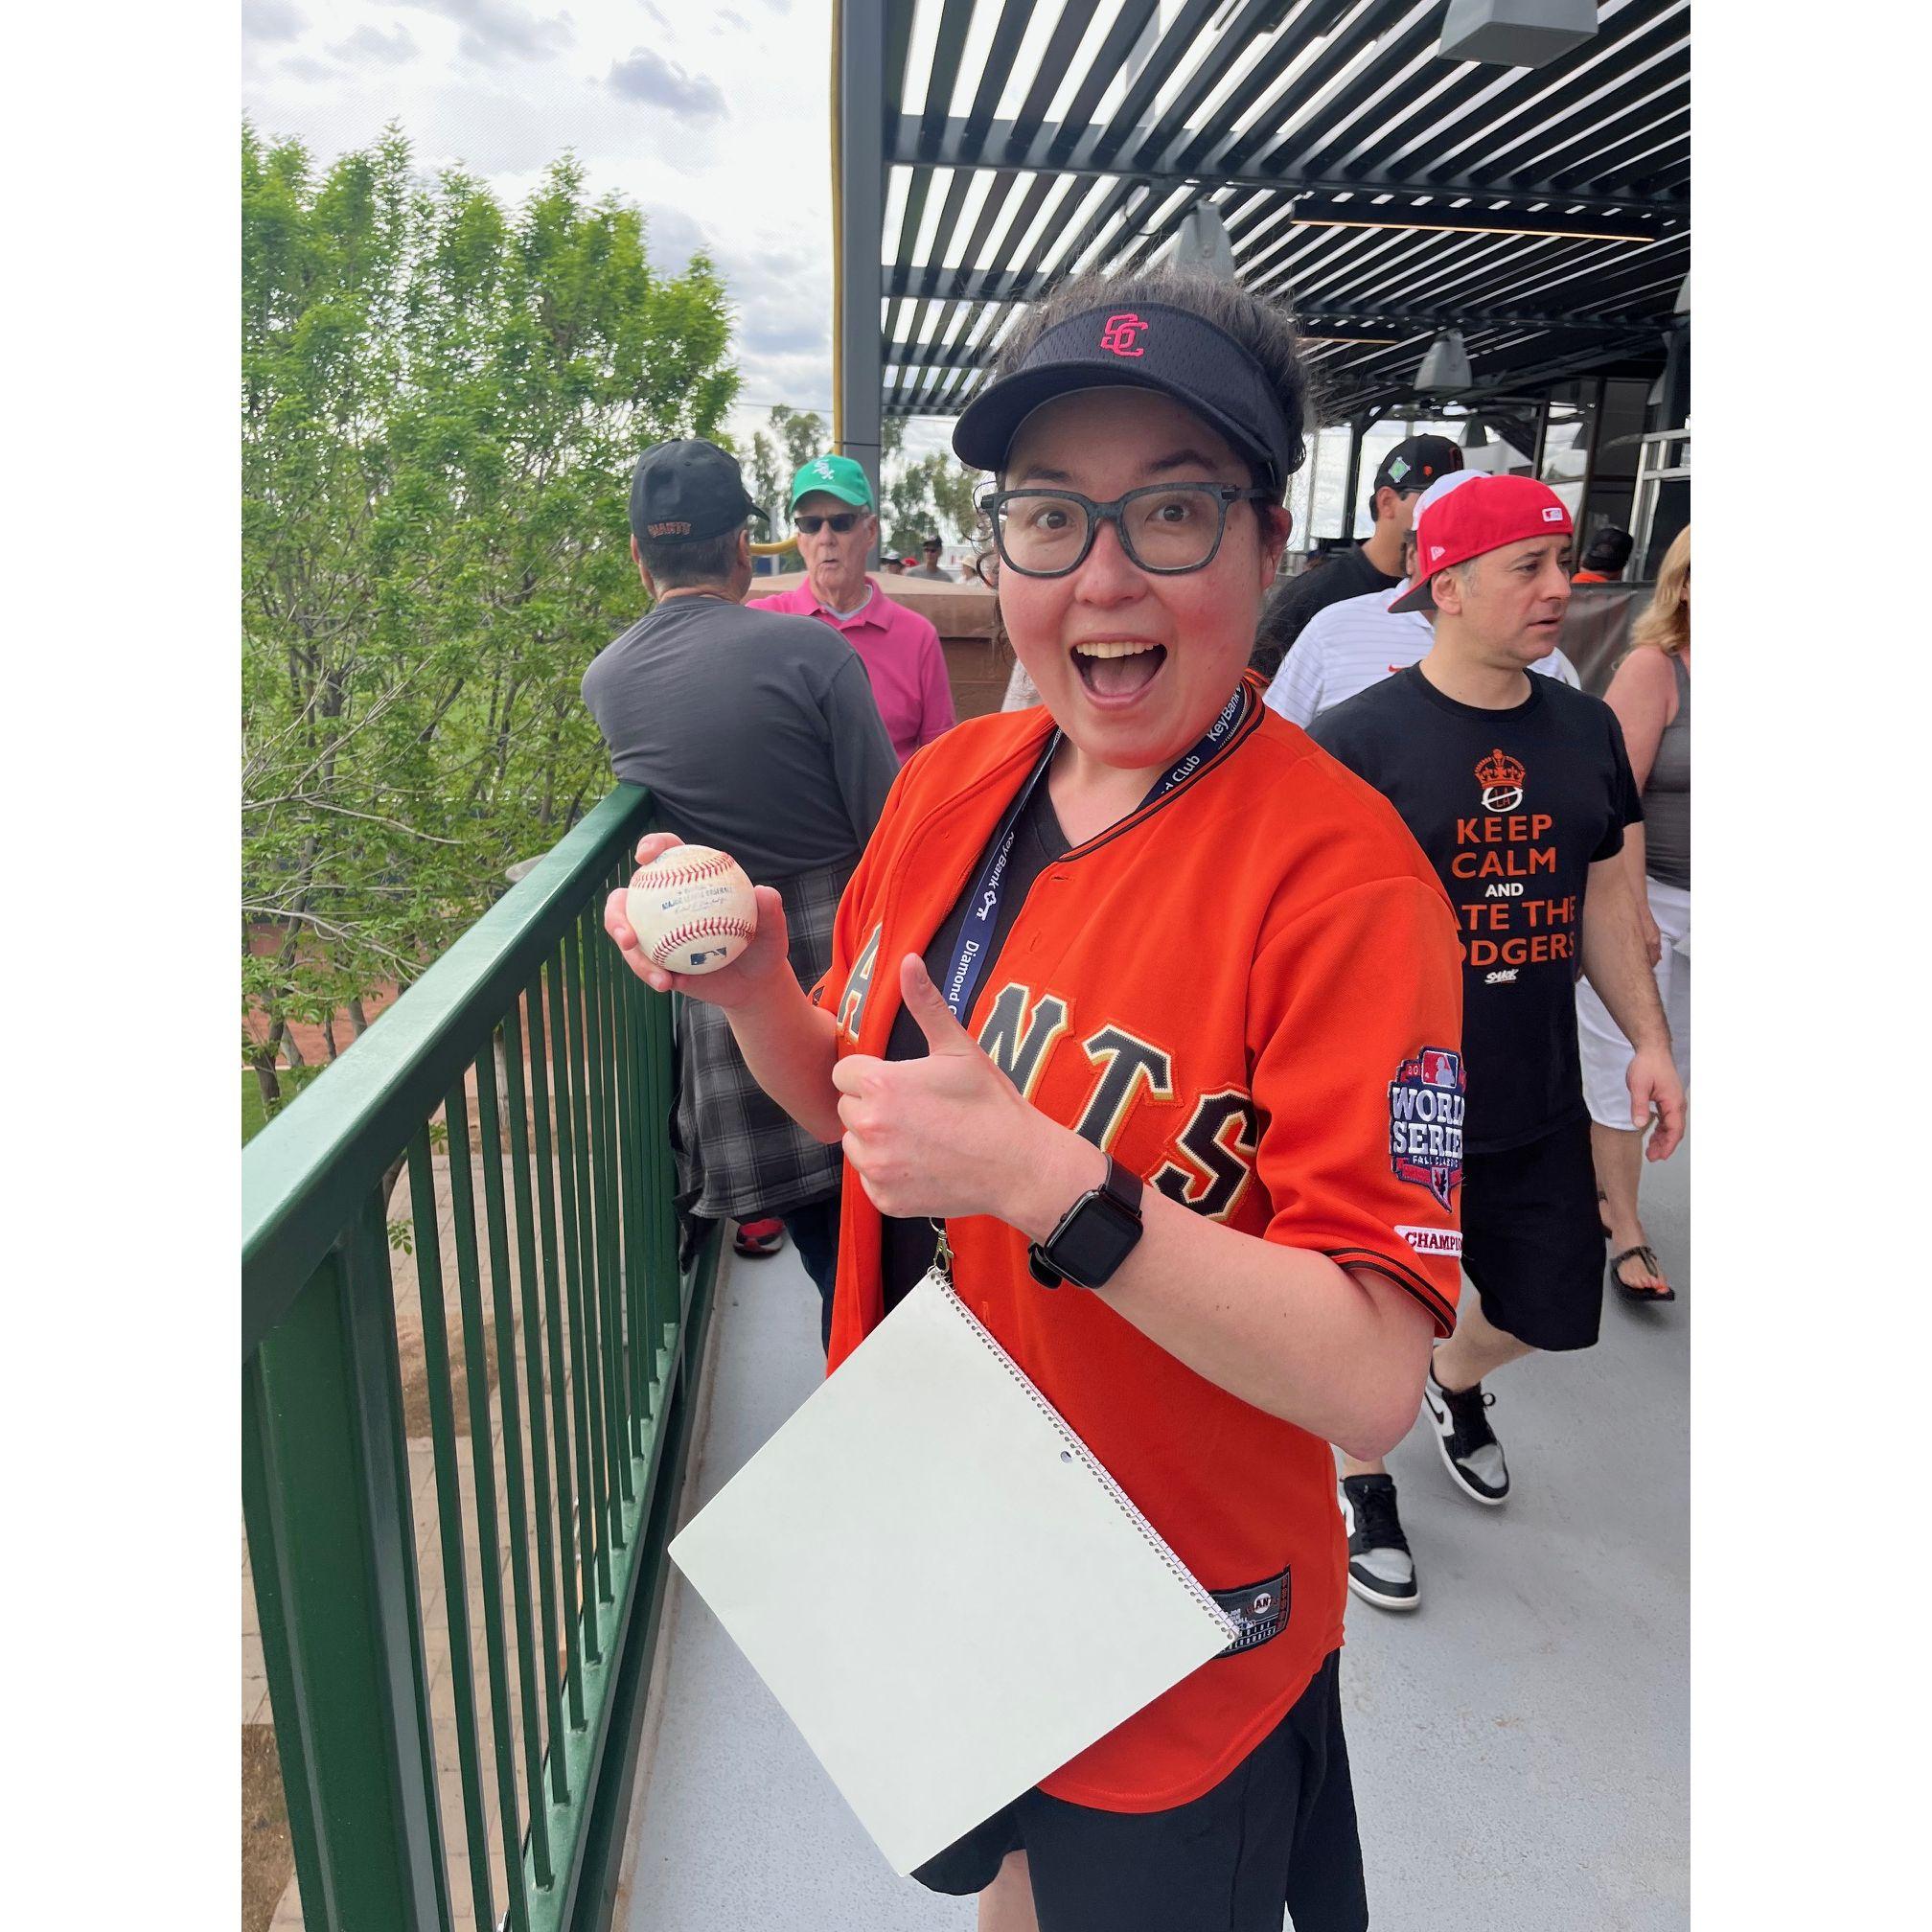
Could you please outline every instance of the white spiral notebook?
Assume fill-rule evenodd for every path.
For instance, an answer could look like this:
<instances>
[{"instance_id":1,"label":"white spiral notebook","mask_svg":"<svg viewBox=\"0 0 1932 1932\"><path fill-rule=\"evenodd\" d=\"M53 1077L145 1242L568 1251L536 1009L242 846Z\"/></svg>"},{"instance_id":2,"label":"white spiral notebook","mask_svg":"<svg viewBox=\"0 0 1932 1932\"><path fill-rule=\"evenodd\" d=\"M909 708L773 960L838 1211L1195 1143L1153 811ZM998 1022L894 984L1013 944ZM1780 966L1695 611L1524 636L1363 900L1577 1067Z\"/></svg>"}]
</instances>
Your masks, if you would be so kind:
<instances>
[{"instance_id":1,"label":"white spiral notebook","mask_svg":"<svg viewBox=\"0 0 1932 1932\"><path fill-rule=\"evenodd\" d=\"M1222 1650L1237 1627L935 1270L790 1418L670 1545L670 1554L779 1701L895 1871L907 1874Z\"/></svg>"}]
</instances>

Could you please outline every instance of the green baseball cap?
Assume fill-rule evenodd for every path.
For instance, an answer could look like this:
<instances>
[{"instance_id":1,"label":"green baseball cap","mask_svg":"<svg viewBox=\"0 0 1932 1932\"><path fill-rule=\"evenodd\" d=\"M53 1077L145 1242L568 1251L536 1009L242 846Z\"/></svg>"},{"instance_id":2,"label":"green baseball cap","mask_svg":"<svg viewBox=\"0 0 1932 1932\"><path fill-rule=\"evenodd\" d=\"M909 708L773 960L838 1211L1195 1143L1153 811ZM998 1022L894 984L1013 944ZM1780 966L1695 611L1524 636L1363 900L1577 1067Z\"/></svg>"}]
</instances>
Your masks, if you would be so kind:
<instances>
[{"instance_id":1,"label":"green baseball cap","mask_svg":"<svg viewBox=\"0 0 1932 1932\"><path fill-rule=\"evenodd\" d=\"M790 507L794 509L802 497L822 491L857 507L870 510L873 506L873 497L865 471L856 460L842 455L827 454L816 457L801 467L793 479Z\"/></svg>"}]
</instances>

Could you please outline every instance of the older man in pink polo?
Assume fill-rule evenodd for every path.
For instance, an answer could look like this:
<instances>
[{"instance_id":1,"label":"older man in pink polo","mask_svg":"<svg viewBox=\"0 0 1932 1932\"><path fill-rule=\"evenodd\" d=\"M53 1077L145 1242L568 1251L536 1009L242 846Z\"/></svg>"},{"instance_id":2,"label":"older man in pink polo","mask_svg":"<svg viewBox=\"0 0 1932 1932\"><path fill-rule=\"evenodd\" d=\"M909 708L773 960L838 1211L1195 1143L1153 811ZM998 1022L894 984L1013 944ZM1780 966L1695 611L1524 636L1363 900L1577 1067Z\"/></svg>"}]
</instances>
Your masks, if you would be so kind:
<instances>
[{"instance_id":1,"label":"older man in pink polo","mask_svg":"<svg viewBox=\"0 0 1932 1932\"><path fill-rule=\"evenodd\" d=\"M847 456L824 455L806 463L794 477L791 508L808 581L801 588L749 601L747 608L810 615L826 623L845 637L868 670L878 709L901 763L956 722L941 647L932 624L888 597L864 565L879 530L869 482L862 465Z\"/></svg>"}]
</instances>

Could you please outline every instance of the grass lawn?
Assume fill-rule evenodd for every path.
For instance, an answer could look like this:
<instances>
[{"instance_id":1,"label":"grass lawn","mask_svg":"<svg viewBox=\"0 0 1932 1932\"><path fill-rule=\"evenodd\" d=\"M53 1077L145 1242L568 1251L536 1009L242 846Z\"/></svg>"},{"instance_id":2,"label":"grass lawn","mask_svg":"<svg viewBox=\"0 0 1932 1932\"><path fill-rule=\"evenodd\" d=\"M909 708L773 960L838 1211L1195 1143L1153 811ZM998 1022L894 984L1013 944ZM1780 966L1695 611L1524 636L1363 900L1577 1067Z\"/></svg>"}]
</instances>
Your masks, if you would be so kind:
<instances>
[{"instance_id":1,"label":"grass lawn","mask_svg":"<svg viewBox=\"0 0 1932 1932\"><path fill-rule=\"evenodd\" d=\"M244 1145L267 1123L258 1077L252 1070L243 1069L242 1072L242 1141ZM294 1092L324 1069L317 1067L283 1070L280 1077L285 1105Z\"/></svg>"}]
</instances>

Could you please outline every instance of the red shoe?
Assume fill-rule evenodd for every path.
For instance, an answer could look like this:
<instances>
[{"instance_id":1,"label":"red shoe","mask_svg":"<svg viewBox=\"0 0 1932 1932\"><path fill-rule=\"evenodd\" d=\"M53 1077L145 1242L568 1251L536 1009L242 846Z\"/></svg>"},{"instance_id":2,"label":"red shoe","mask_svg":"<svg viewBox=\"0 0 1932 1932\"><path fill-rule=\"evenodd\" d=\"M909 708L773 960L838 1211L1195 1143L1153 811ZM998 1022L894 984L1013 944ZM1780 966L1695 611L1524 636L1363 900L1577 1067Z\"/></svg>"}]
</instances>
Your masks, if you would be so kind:
<instances>
[{"instance_id":1,"label":"red shoe","mask_svg":"<svg viewBox=\"0 0 1932 1932\"><path fill-rule=\"evenodd\" d=\"M733 1239L734 1254L749 1258L759 1258L776 1254L783 1245L784 1231L782 1221L776 1218L766 1218L740 1223Z\"/></svg>"}]
</instances>

